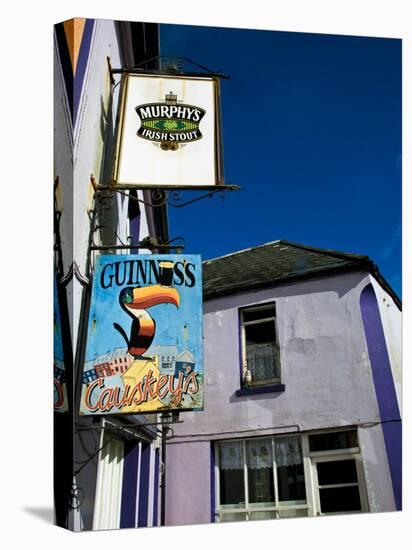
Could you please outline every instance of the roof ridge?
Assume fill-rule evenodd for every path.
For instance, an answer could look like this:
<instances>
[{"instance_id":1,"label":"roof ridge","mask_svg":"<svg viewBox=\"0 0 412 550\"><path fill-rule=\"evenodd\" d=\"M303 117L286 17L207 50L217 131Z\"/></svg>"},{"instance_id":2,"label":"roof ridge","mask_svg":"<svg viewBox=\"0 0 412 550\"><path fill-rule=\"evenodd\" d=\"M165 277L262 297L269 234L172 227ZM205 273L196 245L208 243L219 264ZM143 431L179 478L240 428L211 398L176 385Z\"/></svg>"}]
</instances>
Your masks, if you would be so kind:
<instances>
[{"instance_id":1,"label":"roof ridge","mask_svg":"<svg viewBox=\"0 0 412 550\"><path fill-rule=\"evenodd\" d=\"M348 258L352 259L372 262L372 260L366 255L344 252L332 249L325 249L308 245L297 243L290 241L285 240L281 240L282 244L287 244L296 248L329 255L329 256L348 259Z\"/></svg>"},{"instance_id":2,"label":"roof ridge","mask_svg":"<svg viewBox=\"0 0 412 550\"><path fill-rule=\"evenodd\" d=\"M297 243L283 239L271 241L263 244L247 248L226 254L205 260L201 263L205 264L225 258L266 247L275 244L283 244L316 253L323 254L342 259L348 259L360 261L365 261L373 263L371 259L367 255L363 255L339 251L331 249L325 249L308 245Z\"/></svg>"},{"instance_id":3,"label":"roof ridge","mask_svg":"<svg viewBox=\"0 0 412 550\"><path fill-rule=\"evenodd\" d=\"M282 242L282 241L283 240L279 239L277 240L265 243L264 244L246 248L226 254L212 258L203 261L202 263L205 264L213 261L231 256L237 255L242 253L260 248Z\"/></svg>"}]
</instances>

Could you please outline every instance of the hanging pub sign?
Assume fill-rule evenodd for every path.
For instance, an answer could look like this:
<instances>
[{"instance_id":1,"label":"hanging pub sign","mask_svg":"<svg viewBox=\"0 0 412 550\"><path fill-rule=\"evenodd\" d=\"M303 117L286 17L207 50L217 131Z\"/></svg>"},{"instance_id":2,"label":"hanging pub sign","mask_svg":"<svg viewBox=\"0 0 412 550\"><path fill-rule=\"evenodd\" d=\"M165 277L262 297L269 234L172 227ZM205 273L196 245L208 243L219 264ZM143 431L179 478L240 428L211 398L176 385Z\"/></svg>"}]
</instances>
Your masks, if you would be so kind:
<instances>
[{"instance_id":1,"label":"hanging pub sign","mask_svg":"<svg viewBox=\"0 0 412 550\"><path fill-rule=\"evenodd\" d=\"M97 258L93 280L85 359L83 370L80 414L87 415L139 413L147 413L171 410L198 410L203 408L202 319L202 277L200 256L192 255L105 255Z\"/></svg>"},{"instance_id":2,"label":"hanging pub sign","mask_svg":"<svg viewBox=\"0 0 412 550\"><path fill-rule=\"evenodd\" d=\"M159 187L163 186L185 188L212 187L223 183L221 145L219 80L215 77L199 77L138 74L127 73L123 77L117 133L116 159L113 180L118 186L137 187L152 186Z\"/></svg>"}]
</instances>

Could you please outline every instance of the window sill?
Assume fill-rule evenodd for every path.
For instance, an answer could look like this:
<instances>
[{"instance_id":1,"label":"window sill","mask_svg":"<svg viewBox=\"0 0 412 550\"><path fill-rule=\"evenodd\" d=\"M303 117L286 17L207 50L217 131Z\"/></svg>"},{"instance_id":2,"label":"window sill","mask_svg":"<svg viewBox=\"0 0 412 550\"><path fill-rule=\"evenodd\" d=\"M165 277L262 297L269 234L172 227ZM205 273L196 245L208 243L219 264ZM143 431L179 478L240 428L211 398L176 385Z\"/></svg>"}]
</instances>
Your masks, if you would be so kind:
<instances>
[{"instance_id":1,"label":"window sill","mask_svg":"<svg viewBox=\"0 0 412 550\"><path fill-rule=\"evenodd\" d=\"M276 393L285 391L285 384L272 384L270 385L258 386L252 387L242 388L236 391L235 393L237 397L251 395L267 393Z\"/></svg>"}]
</instances>

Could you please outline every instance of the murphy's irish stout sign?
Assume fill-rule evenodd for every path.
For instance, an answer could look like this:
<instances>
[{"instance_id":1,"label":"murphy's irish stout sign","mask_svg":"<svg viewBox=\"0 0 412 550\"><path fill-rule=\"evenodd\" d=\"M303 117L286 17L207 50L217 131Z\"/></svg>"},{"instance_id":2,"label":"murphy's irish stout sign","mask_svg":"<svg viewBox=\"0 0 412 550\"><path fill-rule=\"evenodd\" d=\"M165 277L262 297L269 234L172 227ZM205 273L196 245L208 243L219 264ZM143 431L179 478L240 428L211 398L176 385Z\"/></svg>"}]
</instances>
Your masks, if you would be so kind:
<instances>
[{"instance_id":1,"label":"murphy's irish stout sign","mask_svg":"<svg viewBox=\"0 0 412 550\"><path fill-rule=\"evenodd\" d=\"M170 410L190 410L203 408L202 322L202 277L200 255L110 255L98 257L94 274L85 359L82 378L82 393L80 413L86 415L152 412Z\"/></svg>"},{"instance_id":2,"label":"murphy's irish stout sign","mask_svg":"<svg viewBox=\"0 0 412 550\"><path fill-rule=\"evenodd\" d=\"M160 143L163 150L178 150L179 144L192 142L202 138L202 134L199 127L200 123L206 112L204 109L191 105L177 104L177 97L171 93L165 96L165 102L161 102L152 104L137 106L136 110L141 120L141 126L137 133L141 137L148 140Z\"/></svg>"},{"instance_id":3,"label":"murphy's irish stout sign","mask_svg":"<svg viewBox=\"0 0 412 550\"><path fill-rule=\"evenodd\" d=\"M169 186L184 187L213 186L223 182L221 171L219 87L218 79L211 77L192 77L126 74L123 79L115 169L113 179L116 184L131 186Z\"/></svg>"}]
</instances>

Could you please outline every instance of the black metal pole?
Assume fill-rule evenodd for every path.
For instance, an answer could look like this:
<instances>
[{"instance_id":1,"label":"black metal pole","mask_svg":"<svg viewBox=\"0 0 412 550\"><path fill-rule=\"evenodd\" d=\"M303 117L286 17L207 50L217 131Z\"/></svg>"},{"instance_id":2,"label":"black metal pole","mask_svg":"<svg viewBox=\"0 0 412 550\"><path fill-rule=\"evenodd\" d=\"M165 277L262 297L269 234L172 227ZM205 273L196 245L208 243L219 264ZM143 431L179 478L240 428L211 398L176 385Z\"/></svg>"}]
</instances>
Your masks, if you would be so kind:
<instances>
[{"instance_id":1,"label":"black metal pole","mask_svg":"<svg viewBox=\"0 0 412 550\"><path fill-rule=\"evenodd\" d=\"M57 296L57 307L59 311L61 335L62 339L63 357L65 368L65 379L68 409L64 412L54 411L53 418L53 481L54 503L54 515L56 525L67 529L69 525L70 504L73 475L73 424L74 420L73 401L73 375L72 371L73 359L68 306L66 290L60 281L64 274L63 259L60 234L60 214L57 207L56 196L54 194L54 232L55 242L54 249L56 262L54 266ZM59 184L59 178L56 176L54 192Z\"/></svg>"},{"instance_id":2,"label":"black metal pole","mask_svg":"<svg viewBox=\"0 0 412 550\"><path fill-rule=\"evenodd\" d=\"M162 428L162 432L161 449L162 457L161 480L161 525L164 526L165 524L166 495L166 438L168 427L164 425Z\"/></svg>"}]
</instances>

